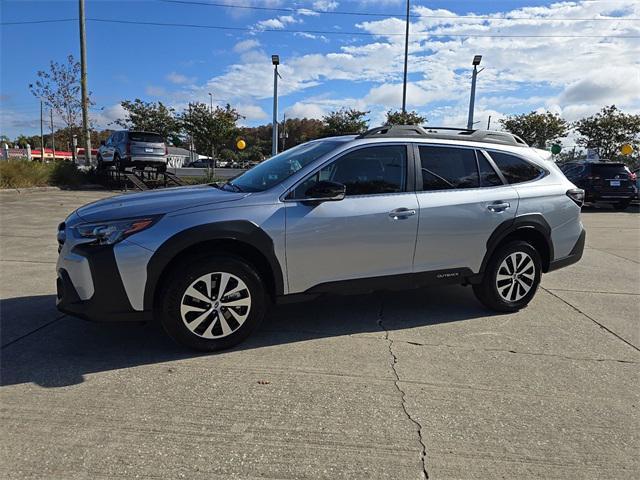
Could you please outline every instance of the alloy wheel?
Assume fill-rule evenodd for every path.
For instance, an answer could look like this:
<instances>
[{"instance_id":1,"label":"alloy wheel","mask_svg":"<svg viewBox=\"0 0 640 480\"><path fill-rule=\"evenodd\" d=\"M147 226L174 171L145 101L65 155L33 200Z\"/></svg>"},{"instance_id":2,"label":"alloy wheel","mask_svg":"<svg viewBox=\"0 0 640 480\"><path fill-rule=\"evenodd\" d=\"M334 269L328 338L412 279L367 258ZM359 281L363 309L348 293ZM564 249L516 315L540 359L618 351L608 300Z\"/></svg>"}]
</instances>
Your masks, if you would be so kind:
<instances>
[{"instance_id":1,"label":"alloy wheel","mask_svg":"<svg viewBox=\"0 0 640 480\"><path fill-rule=\"evenodd\" d=\"M251 294L246 284L238 277L227 272L215 272L203 275L191 283L183 294L180 307L180 314L185 326L194 334L205 339L217 339L226 337L238 330L247 319L251 308Z\"/></svg>"},{"instance_id":2,"label":"alloy wheel","mask_svg":"<svg viewBox=\"0 0 640 480\"><path fill-rule=\"evenodd\" d=\"M526 252L519 251L510 254L503 260L498 269L496 277L496 288L501 298L507 302L514 302L518 301L527 295L531 290L534 284L536 274L534 261Z\"/></svg>"}]
</instances>

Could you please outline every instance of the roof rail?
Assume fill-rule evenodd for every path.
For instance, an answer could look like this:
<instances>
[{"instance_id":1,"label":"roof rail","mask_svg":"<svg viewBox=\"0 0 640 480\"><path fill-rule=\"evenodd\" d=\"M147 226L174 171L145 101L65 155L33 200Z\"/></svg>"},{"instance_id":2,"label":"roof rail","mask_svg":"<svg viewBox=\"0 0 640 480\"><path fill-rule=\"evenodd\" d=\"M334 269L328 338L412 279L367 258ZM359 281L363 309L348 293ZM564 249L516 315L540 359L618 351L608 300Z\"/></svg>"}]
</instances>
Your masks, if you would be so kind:
<instances>
[{"instance_id":1,"label":"roof rail","mask_svg":"<svg viewBox=\"0 0 640 480\"><path fill-rule=\"evenodd\" d=\"M395 125L373 128L358 136L358 139L368 138L393 137L418 137L436 139L456 140L480 142L508 145L520 146L527 147L526 142L516 135L506 132L486 130L471 130L462 128L446 127L429 127L425 128L417 125Z\"/></svg>"}]
</instances>

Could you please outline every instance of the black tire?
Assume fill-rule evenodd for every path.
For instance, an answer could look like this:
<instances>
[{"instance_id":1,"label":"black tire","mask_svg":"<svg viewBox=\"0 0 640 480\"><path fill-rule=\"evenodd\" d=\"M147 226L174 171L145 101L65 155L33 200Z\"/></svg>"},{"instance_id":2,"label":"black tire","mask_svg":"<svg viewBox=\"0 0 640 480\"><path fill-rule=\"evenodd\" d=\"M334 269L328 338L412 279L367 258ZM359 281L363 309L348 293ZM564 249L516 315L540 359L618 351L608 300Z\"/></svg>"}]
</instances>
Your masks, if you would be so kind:
<instances>
[{"instance_id":1,"label":"black tire","mask_svg":"<svg viewBox=\"0 0 640 480\"><path fill-rule=\"evenodd\" d=\"M229 348L241 342L260 325L267 310L268 300L262 280L254 268L242 259L231 255L226 256L195 256L183 261L166 276L167 280L160 290L159 314L161 322L168 335L177 342L192 349L203 351L215 351ZM217 298L215 289L219 287L220 277L214 273L230 274L231 278L228 282L225 291L229 293L242 286L233 277L241 280L246 288L234 295L242 296L241 300L246 300L247 294L250 301L249 307L223 307L222 298L232 302L238 300L221 295ZM208 297L212 301L206 304L187 294L188 287L195 286L198 292L207 291L207 285L198 280L208 275L210 280L211 290ZM202 310L195 312L187 312L183 321L182 311L183 303L185 308L192 307L206 310L201 316ZM190 321L192 326L200 321L195 333L186 326ZM224 337L222 322L232 332ZM219 304L221 308L207 315L206 311ZM207 333L212 336L218 334L218 338L203 338ZM243 316L246 311L246 318L240 323L236 319ZM217 315L223 315L222 319Z\"/></svg>"},{"instance_id":2,"label":"black tire","mask_svg":"<svg viewBox=\"0 0 640 480\"><path fill-rule=\"evenodd\" d=\"M474 294L481 303L490 309L501 312L515 312L525 307L535 295L540 281L542 268L540 254L532 245L524 241L514 241L501 246L495 251L487 265L482 283L473 285ZM523 271L516 270L517 279L506 279L498 281L497 277L499 273L503 276L511 276L509 269L509 264L503 265L512 254L516 254L515 259L521 258ZM525 266L525 256L530 257L533 268L532 272L528 265L529 261ZM528 286L529 290L521 298L517 297L525 292ZM503 295L507 296L506 300Z\"/></svg>"},{"instance_id":3,"label":"black tire","mask_svg":"<svg viewBox=\"0 0 640 480\"><path fill-rule=\"evenodd\" d=\"M631 200L626 200L618 202L612 205L615 210L622 211L626 210L629 206L631 202Z\"/></svg>"}]
</instances>

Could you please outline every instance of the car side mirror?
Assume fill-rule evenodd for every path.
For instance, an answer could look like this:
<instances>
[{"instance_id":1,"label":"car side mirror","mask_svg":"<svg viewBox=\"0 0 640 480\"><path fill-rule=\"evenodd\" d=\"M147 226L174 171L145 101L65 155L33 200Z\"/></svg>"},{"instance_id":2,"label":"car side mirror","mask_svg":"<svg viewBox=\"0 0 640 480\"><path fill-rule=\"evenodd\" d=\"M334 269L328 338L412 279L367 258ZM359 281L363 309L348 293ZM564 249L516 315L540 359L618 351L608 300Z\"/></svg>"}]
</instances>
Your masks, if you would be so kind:
<instances>
[{"instance_id":1,"label":"car side mirror","mask_svg":"<svg viewBox=\"0 0 640 480\"><path fill-rule=\"evenodd\" d=\"M106 141L105 140L101 140L100 143L101 146L105 146L106 145Z\"/></svg>"},{"instance_id":2,"label":"car side mirror","mask_svg":"<svg viewBox=\"0 0 640 480\"><path fill-rule=\"evenodd\" d=\"M346 186L340 183L331 181L319 181L306 190L303 201L308 202L339 201L344 199L346 195Z\"/></svg>"}]
</instances>

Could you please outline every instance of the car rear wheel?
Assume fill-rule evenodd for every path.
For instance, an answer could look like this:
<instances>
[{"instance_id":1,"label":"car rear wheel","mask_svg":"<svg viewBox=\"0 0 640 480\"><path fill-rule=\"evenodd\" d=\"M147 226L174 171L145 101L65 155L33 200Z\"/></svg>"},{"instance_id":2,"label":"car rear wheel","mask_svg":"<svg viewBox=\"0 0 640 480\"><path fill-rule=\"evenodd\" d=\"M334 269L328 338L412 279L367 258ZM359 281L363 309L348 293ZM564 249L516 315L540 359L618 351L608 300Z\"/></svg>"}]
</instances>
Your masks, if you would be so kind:
<instances>
[{"instance_id":1,"label":"car rear wheel","mask_svg":"<svg viewBox=\"0 0 640 480\"><path fill-rule=\"evenodd\" d=\"M165 331L177 342L194 349L204 351L213 351L232 347L246 338L262 321L267 309L267 297L261 280L257 272L240 258L229 256L206 257L194 257L176 268L167 276L168 280L161 291L160 319Z\"/></svg>"},{"instance_id":2,"label":"car rear wheel","mask_svg":"<svg viewBox=\"0 0 640 480\"><path fill-rule=\"evenodd\" d=\"M524 241L515 241L498 248L491 258L487 266L482 283L473 285L473 291L479 301L489 308L501 312L514 312L526 306L531 300L535 294L541 278L541 261L539 252L530 244Z\"/></svg>"}]
</instances>

